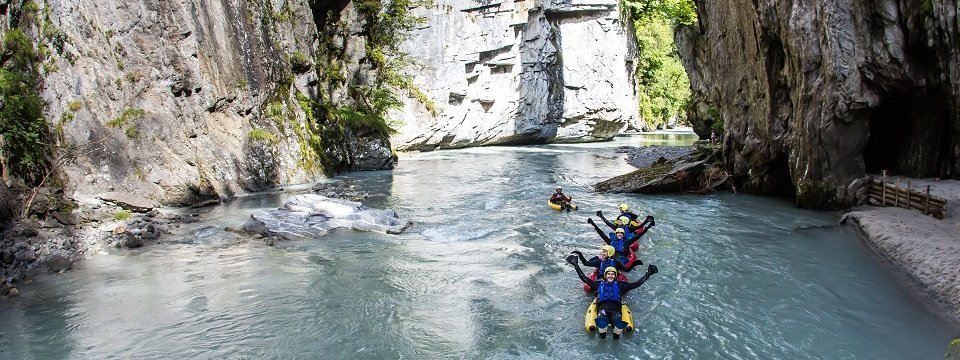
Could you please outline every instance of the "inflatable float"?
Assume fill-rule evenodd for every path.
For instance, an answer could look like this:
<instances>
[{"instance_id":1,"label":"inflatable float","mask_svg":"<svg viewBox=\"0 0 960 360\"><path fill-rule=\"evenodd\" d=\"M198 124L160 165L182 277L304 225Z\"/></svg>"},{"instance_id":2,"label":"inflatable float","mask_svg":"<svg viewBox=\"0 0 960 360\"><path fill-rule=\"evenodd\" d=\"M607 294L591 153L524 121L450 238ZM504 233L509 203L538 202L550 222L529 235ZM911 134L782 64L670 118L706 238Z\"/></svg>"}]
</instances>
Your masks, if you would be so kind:
<instances>
[{"instance_id":1,"label":"inflatable float","mask_svg":"<svg viewBox=\"0 0 960 360\"><path fill-rule=\"evenodd\" d=\"M597 316L597 301L595 298L586 310L584 321L584 328L587 333L590 333L597 330L595 320ZM634 324L631 310L629 308L626 304L621 304L621 319L628 324L624 330L626 332L632 332L634 328Z\"/></svg>"},{"instance_id":2,"label":"inflatable float","mask_svg":"<svg viewBox=\"0 0 960 360\"><path fill-rule=\"evenodd\" d=\"M562 211L563 207L561 205L557 204L554 203L549 200L548 201L548 206L554 210L558 211ZM578 209L577 205L571 203L570 205L572 210L576 210Z\"/></svg>"}]
</instances>

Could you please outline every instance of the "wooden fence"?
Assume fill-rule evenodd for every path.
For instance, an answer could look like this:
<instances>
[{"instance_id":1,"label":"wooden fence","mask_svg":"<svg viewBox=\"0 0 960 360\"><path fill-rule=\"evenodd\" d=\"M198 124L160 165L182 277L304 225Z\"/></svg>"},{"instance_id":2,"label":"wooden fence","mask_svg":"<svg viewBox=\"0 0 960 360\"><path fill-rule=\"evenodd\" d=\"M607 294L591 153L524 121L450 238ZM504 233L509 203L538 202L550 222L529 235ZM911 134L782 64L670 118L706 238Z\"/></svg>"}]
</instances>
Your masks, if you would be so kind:
<instances>
[{"instance_id":1,"label":"wooden fence","mask_svg":"<svg viewBox=\"0 0 960 360\"><path fill-rule=\"evenodd\" d=\"M926 184L925 188L913 188L910 180L906 180L906 189L902 188L900 179L898 178L895 184L887 183L886 171L884 171L881 179L874 178L870 181L867 193L870 204L876 206L892 206L918 210L928 215L931 215L942 220L947 211L947 204L945 199L930 195L930 186Z\"/></svg>"}]
</instances>

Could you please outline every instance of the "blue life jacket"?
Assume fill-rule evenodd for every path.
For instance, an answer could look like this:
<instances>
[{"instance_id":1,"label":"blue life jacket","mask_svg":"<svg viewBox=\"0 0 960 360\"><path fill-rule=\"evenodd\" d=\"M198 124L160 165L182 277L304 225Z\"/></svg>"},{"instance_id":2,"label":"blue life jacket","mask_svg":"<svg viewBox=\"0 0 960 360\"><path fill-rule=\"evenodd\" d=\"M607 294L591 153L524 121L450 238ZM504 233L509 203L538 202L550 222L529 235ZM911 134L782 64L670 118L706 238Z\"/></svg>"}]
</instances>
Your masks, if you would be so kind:
<instances>
[{"instance_id":1,"label":"blue life jacket","mask_svg":"<svg viewBox=\"0 0 960 360\"><path fill-rule=\"evenodd\" d=\"M620 290L619 283L615 281L613 282L608 282L604 280L600 280L596 291L598 304L605 302L620 302Z\"/></svg>"},{"instance_id":2,"label":"blue life jacket","mask_svg":"<svg viewBox=\"0 0 960 360\"><path fill-rule=\"evenodd\" d=\"M613 247L617 253L624 253L624 248L625 246L626 234L623 239L619 239L617 238L615 233L610 233L610 243L609 245Z\"/></svg>"},{"instance_id":3,"label":"blue life jacket","mask_svg":"<svg viewBox=\"0 0 960 360\"><path fill-rule=\"evenodd\" d=\"M605 260L601 261L599 267L599 271L603 271L608 267L615 267L616 269L616 264L615 260L611 257L609 257Z\"/></svg>"}]
</instances>

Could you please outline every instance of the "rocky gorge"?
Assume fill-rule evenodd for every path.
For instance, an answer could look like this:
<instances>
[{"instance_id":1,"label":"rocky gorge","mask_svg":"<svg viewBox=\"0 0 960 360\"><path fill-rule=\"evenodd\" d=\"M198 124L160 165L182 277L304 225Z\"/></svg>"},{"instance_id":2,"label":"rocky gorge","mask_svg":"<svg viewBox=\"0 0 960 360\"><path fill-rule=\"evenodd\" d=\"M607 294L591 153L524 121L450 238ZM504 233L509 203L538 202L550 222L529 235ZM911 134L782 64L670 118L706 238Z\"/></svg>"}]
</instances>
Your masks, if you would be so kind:
<instances>
[{"instance_id":1,"label":"rocky gorge","mask_svg":"<svg viewBox=\"0 0 960 360\"><path fill-rule=\"evenodd\" d=\"M614 0L574 2L558 1L437 1L421 14L428 20L414 32L407 45L420 70L412 79L436 104L433 110L408 102L401 117L403 125L393 139L398 148L404 150L429 150L483 145L597 141L608 140L625 128L638 129L643 127L637 115L637 99L634 76L636 51L632 37L619 18L619 2Z\"/></svg>"},{"instance_id":2,"label":"rocky gorge","mask_svg":"<svg viewBox=\"0 0 960 360\"><path fill-rule=\"evenodd\" d=\"M681 29L675 38L694 93L687 115L702 138L708 136L713 123L722 123L727 166L743 191L794 197L802 207L839 208L855 204L862 196L864 175L885 169L908 177L960 178L960 52L957 1L888 1L745 1L719 2L696 1L699 24Z\"/></svg>"},{"instance_id":3,"label":"rocky gorge","mask_svg":"<svg viewBox=\"0 0 960 360\"><path fill-rule=\"evenodd\" d=\"M26 260L5 262L12 273L46 261L47 250L34 257L24 252L29 242L35 253L43 246L31 229L65 226L67 232L96 228L103 244L112 247L118 235L134 239L115 242L123 246L139 244L141 229L149 238L158 233L138 227L116 231L112 217L135 206L135 219L157 207L205 205L278 186L311 182L340 171L391 169L396 162L395 150L426 150L483 145L607 140L626 127L640 129L633 83L633 44L618 16L618 1L603 0L585 3L528 0L515 2L437 1L424 8L416 2L394 9L381 2L277 0L245 0L221 2L140 0L120 3L83 1L0 1L5 69L12 66L8 59L27 59L22 72L38 79L34 87L43 105L44 129L31 134L53 145L42 150L47 172L17 174L13 166L22 159L12 152L4 155L1 211L2 218L33 219L9 229L8 250ZM426 21L400 15L385 18L379 14L409 7ZM375 124L388 116L399 125L391 138L391 129ZM111 211L83 202L89 198L106 199ZM68 255L72 262L87 253L85 247ZM0 144L14 144L18 139L12 132Z\"/></svg>"}]
</instances>

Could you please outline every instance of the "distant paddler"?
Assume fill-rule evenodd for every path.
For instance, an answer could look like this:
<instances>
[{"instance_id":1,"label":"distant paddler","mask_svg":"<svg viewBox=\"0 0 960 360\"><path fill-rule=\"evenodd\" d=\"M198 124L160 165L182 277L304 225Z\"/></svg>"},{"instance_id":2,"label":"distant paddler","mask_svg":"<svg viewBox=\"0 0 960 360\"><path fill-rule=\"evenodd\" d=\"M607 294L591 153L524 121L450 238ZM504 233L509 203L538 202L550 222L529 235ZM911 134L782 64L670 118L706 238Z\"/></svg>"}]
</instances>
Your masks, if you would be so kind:
<instances>
[{"instance_id":1,"label":"distant paddler","mask_svg":"<svg viewBox=\"0 0 960 360\"><path fill-rule=\"evenodd\" d=\"M571 203L573 197L563 194L561 187L556 187L555 192L548 201L548 205L555 210L561 211L566 210L568 213L572 210L576 210L577 206Z\"/></svg>"}]
</instances>

